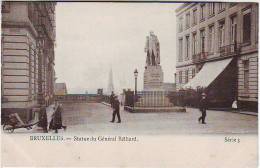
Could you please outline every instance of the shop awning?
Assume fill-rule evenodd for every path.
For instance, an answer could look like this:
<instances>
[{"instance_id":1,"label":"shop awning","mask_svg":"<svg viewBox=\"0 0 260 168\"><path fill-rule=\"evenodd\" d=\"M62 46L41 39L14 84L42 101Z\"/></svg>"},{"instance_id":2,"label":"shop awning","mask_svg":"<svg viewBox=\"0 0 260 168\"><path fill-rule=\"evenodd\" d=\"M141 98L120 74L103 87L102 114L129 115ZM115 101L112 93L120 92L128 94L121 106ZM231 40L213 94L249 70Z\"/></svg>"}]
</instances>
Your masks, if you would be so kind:
<instances>
[{"instance_id":1,"label":"shop awning","mask_svg":"<svg viewBox=\"0 0 260 168\"><path fill-rule=\"evenodd\" d=\"M232 60L232 58L228 58L230 59L219 60L221 61L208 62L204 64L201 70L197 73L193 79L183 86L184 89L190 88L192 89L196 89L197 87L201 87L205 88L209 86L218 76L220 73L224 71L224 70L229 64Z\"/></svg>"}]
</instances>

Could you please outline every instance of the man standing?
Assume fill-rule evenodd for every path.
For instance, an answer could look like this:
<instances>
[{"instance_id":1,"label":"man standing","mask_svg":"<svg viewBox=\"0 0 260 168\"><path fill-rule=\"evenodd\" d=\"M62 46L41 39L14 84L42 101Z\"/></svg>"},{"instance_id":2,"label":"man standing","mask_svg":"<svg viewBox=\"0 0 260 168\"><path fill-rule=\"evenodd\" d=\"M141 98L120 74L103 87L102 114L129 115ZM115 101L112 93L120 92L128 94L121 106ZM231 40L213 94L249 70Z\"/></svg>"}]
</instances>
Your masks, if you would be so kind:
<instances>
[{"instance_id":1,"label":"man standing","mask_svg":"<svg viewBox=\"0 0 260 168\"><path fill-rule=\"evenodd\" d=\"M43 132L46 133L48 133L48 128L47 130L48 124L46 109L45 107L40 107L40 111L39 120L38 126L43 128Z\"/></svg>"},{"instance_id":2,"label":"man standing","mask_svg":"<svg viewBox=\"0 0 260 168\"><path fill-rule=\"evenodd\" d=\"M207 105L206 94L204 93L202 93L202 99L201 99L199 104L199 108L202 114L201 118L200 116L198 120L200 124L201 119L202 120L202 124L207 124L205 123L206 113Z\"/></svg>"},{"instance_id":3,"label":"man standing","mask_svg":"<svg viewBox=\"0 0 260 168\"><path fill-rule=\"evenodd\" d=\"M117 115L118 121L117 123L121 123L120 112L120 103L117 96L115 96L113 107L114 108L112 121L110 122L114 122L115 120L115 115Z\"/></svg>"},{"instance_id":4,"label":"man standing","mask_svg":"<svg viewBox=\"0 0 260 168\"><path fill-rule=\"evenodd\" d=\"M113 107L115 96L113 90L110 97L110 103L112 108L115 108Z\"/></svg>"}]
</instances>

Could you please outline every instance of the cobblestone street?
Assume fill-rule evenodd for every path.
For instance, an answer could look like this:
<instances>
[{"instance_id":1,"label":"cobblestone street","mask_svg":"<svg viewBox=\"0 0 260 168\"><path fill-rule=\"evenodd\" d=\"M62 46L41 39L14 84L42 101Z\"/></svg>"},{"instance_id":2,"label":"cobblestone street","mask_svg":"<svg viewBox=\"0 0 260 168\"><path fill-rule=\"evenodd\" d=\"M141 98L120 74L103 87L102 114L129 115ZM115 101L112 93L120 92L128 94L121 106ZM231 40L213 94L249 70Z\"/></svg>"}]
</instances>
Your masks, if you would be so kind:
<instances>
[{"instance_id":1,"label":"cobblestone street","mask_svg":"<svg viewBox=\"0 0 260 168\"><path fill-rule=\"evenodd\" d=\"M98 103L64 103L63 106L64 111L63 114L63 123L68 126L67 132L74 133L101 134L146 134L150 135L161 134L198 134L202 133L211 134L240 133L257 133L257 117L249 115L228 112L220 111L215 111L207 110L206 125L198 124L198 118L200 115L199 109L188 108L186 113L174 112L166 113L130 113L126 111L125 112L121 106L121 113L122 123L110 123L112 116L112 109L108 106Z\"/></svg>"}]
</instances>

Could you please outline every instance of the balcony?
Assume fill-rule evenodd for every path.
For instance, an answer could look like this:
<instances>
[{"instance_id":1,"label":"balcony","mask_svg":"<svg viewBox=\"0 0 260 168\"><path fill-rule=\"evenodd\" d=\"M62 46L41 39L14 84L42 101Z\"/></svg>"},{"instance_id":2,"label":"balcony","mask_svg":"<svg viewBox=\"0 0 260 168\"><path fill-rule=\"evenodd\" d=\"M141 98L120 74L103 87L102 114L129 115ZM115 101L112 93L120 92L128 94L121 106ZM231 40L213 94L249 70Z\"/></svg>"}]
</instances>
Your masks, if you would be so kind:
<instances>
[{"instance_id":1,"label":"balcony","mask_svg":"<svg viewBox=\"0 0 260 168\"><path fill-rule=\"evenodd\" d=\"M233 43L235 44L232 44L220 47L219 50L219 54L215 53L215 54L211 52L203 52L196 54L195 53L192 57L192 62L195 63L199 63L207 61L219 59L223 57L231 57L239 54L241 50L241 44L237 43Z\"/></svg>"},{"instance_id":2,"label":"balcony","mask_svg":"<svg viewBox=\"0 0 260 168\"><path fill-rule=\"evenodd\" d=\"M232 44L220 47L219 49L220 57L223 57L235 55L239 54L241 47L241 45L237 43L233 43L235 44Z\"/></svg>"},{"instance_id":3,"label":"balcony","mask_svg":"<svg viewBox=\"0 0 260 168\"><path fill-rule=\"evenodd\" d=\"M208 52L200 52L202 53L194 54L192 57L192 61L193 63L197 63L202 62L202 61L207 59L208 57Z\"/></svg>"}]
</instances>

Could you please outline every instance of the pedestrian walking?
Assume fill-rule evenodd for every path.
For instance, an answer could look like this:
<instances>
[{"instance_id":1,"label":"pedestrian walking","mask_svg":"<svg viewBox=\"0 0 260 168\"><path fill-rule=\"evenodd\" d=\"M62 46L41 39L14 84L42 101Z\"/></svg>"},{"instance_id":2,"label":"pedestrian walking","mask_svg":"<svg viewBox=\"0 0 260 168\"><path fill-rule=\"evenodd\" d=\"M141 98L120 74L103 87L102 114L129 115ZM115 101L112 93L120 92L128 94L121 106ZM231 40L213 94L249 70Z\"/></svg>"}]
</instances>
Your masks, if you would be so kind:
<instances>
[{"instance_id":1,"label":"pedestrian walking","mask_svg":"<svg viewBox=\"0 0 260 168\"><path fill-rule=\"evenodd\" d=\"M115 96L113 107L113 112L112 121L109 122L114 122L115 120L115 116L117 116L118 120L117 124L118 123L121 123L120 112L120 103L117 96Z\"/></svg>"},{"instance_id":2,"label":"pedestrian walking","mask_svg":"<svg viewBox=\"0 0 260 168\"><path fill-rule=\"evenodd\" d=\"M200 121L202 121L202 124L206 124L205 120L206 116L207 102L206 98L206 94L204 93L202 93L201 97L202 95L202 97L199 103L199 108L202 114L201 118L200 116L198 120L200 124Z\"/></svg>"},{"instance_id":3,"label":"pedestrian walking","mask_svg":"<svg viewBox=\"0 0 260 168\"><path fill-rule=\"evenodd\" d=\"M112 108L115 108L113 107L114 103L115 95L113 91L112 92L110 96L110 103Z\"/></svg>"}]
</instances>

